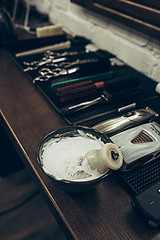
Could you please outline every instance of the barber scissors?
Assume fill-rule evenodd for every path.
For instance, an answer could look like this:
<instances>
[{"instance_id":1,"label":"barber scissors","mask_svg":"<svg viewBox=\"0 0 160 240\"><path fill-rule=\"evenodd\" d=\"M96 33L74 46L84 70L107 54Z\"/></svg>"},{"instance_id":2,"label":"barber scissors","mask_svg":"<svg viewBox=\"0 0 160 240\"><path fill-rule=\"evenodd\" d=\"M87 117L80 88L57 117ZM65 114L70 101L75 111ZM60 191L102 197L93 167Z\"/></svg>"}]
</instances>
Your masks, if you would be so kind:
<instances>
[{"instance_id":1,"label":"barber scissors","mask_svg":"<svg viewBox=\"0 0 160 240\"><path fill-rule=\"evenodd\" d=\"M38 61L34 61L28 62L25 61L22 63L28 67L23 70L25 72L29 71L36 70L40 67L44 66L44 65L48 66L48 63L51 67L52 66L58 67L60 65L57 63L63 62L67 60L67 58L62 57L64 58L56 58L58 59L50 58L42 58L42 59Z\"/></svg>"},{"instance_id":2,"label":"barber scissors","mask_svg":"<svg viewBox=\"0 0 160 240\"><path fill-rule=\"evenodd\" d=\"M37 77L33 79L33 83L35 83L37 81L47 81L52 78L65 75L69 75L74 73L78 71L79 71L79 67L75 67L73 68L67 69L63 69L59 68L51 70L52 69L46 68L42 68L39 72L40 75Z\"/></svg>"},{"instance_id":3,"label":"barber scissors","mask_svg":"<svg viewBox=\"0 0 160 240\"><path fill-rule=\"evenodd\" d=\"M70 51L60 52L46 51L44 54L45 57L61 57L59 58L63 57L76 56L78 56L82 54L86 54L86 51Z\"/></svg>"},{"instance_id":4,"label":"barber scissors","mask_svg":"<svg viewBox=\"0 0 160 240\"><path fill-rule=\"evenodd\" d=\"M76 56L81 54L85 54L85 51L72 51L70 52L68 51L60 53L61 52L47 51L46 51L42 59L38 61L25 61L22 63L28 67L24 69L24 72L35 70L39 67L44 65L49 66L55 66L57 67L56 63L63 62L67 60L67 57L72 56ZM69 64L71 63L70 61ZM67 64L66 62L65 65Z\"/></svg>"}]
</instances>

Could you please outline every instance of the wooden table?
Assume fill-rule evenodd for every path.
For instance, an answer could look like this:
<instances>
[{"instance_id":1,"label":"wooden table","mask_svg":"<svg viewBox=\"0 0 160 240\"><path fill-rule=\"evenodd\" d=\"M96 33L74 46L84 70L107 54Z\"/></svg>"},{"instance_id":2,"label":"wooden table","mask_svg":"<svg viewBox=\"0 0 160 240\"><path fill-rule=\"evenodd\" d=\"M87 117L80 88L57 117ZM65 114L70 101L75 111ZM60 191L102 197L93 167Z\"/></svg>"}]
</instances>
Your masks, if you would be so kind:
<instances>
[{"instance_id":1,"label":"wooden table","mask_svg":"<svg viewBox=\"0 0 160 240\"><path fill-rule=\"evenodd\" d=\"M64 232L67 239L88 240L106 240L114 239L121 240L160 239L159 229L155 229L147 224L142 217L137 214L131 207L131 197L127 192L120 181L115 176L111 175L107 178L96 188L86 193L79 195L69 194L58 188L44 173L40 168L36 160L36 148L40 141L46 134L55 129L65 126L66 124L58 114L29 80L10 57L2 50L0 50L0 112L1 110L0 120L13 143L21 158L33 177L34 181L36 181L57 221Z\"/></svg>"}]
</instances>

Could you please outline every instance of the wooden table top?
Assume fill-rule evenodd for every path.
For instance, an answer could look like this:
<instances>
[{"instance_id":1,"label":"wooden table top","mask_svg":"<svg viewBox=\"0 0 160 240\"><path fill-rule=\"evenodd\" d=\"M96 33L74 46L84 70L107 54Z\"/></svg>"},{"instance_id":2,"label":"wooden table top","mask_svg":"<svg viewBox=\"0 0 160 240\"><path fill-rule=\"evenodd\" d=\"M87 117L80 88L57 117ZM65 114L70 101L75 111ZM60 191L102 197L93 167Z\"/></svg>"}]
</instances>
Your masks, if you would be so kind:
<instances>
[{"instance_id":1,"label":"wooden table top","mask_svg":"<svg viewBox=\"0 0 160 240\"><path fill-rule=\"evenodd\" d=\"M67 239L86 240L108 239L121 240L160 239L159 229L155 229L147 224L142 217L137 214L133 209L131 205L131 197L122 185L120 181L112 174L104 180L94 189L88 192L81 194L70 194L65 192L52 182L39 167L36 158L36 150L40 141L46 134L55 129L65 126L66 124L63 120L32 83L28 79L23 72L9 56L4 50L0 50L0 109L1 113L0 117L1 121L21 158L30 172L34 180L37 184L42 192L52 212L60 226L66 235Z\"/></svg>"}]
</instances>

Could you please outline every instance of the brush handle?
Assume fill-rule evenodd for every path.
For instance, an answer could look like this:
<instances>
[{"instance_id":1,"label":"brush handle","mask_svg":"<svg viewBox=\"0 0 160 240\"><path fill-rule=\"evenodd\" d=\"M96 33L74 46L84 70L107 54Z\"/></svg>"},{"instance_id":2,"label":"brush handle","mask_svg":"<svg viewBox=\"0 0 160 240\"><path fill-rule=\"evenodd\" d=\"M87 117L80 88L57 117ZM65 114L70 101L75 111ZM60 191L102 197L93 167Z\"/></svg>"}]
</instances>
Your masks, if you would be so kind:
<instances>
[{"instance_id":1,"label":"brush handle","mask_svg":"<svg viewBox=\"0 0 160 240\"><path fill-rule=\"evenodd\" d=\"M58 90L55 94L59 100L60 102L64 102L74 99L78 99L83 97L93 95L97 93L95 92L102 91L104 84L104 82L97 82L99 83L90 84L82 86L81 86L74 88L68 89L65 91L58 92Z\"/></svg>"},{"instance_id":2,"label":"brush handle","mask_svg":"<svg viewBox=\"0 0 160 240\"><path fill-rule=\"evenodd\" d=\"M94 83L90 80L88 81L86 81L74 84L71 85L58 88L57 87L57 91L55 92L60 93L64 91L67 91L73 89L80 88L78 87L86 86Z\"/></svg>"},{"instance_id":3,"label":"brush handle","mask_svg":"<svg viewBox=\"0 0 160 240\"><path fill-rule=\"evenodd\" d=\"M106 143L102 149L100 150L92 150L85 154L83 158L82 156L83 159L87 159L87 161L90 166L93 170L96 170L96 168L98 172L102 174L106 172L106 171L110 169L114 170L118 170L122 165L123 161L123 157L121 152L119 148L115 144L111 143Z\"/></svg>"}]
</instances>

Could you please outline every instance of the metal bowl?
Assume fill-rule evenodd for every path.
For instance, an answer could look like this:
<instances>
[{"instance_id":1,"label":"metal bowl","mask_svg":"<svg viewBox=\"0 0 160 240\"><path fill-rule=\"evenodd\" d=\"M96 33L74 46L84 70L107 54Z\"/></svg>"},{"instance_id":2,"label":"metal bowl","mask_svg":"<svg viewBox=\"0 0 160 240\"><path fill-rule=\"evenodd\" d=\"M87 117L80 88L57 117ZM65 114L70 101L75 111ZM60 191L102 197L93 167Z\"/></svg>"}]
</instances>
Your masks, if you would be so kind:
<instances>
[{"instance_id":1,"label":"metal bowl","mask_svg":"<svg viewBox=\"0 0 160 240\"><path fill-rule=\"evenodd\" d=\"M112 142L108 137L97 131L90 128L78 126L71 126L67 127L61 128L51 132L44 137L39 144L36 152L37 160L39 165L46 174L52 179L54 183L56 183L59 187L68 192L85 192L95 187L105 178L113 171L111 169L99 177L94 179L83 181L78 180L80 181L64 180L66 179L60 180L56 179L53 175L49 174L48 172L46 173L43 168L42 157L43 146L51 139L57 139L61 137L63 138L68 137L72 137L70 138L80 135L78 131L82 131L86 134L90 134L105 143Z\"/></svg>"}]
</instances>

